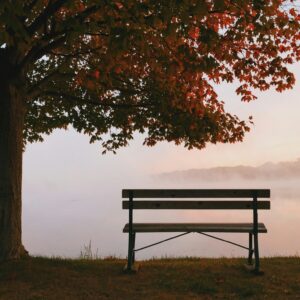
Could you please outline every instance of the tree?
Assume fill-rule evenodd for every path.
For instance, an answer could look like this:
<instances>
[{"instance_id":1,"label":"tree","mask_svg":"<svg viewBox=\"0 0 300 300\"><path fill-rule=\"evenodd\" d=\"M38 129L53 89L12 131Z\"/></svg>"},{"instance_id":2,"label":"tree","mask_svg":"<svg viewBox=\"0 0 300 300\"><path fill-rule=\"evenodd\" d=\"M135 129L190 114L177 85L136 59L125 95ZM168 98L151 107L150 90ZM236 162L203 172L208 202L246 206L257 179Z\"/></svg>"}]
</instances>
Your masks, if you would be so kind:
<instances>
[{"instance_id":1,"label":"tree","mask_svg":"<svg viewBox=\"0 0 300 300\"><path fill-rule=\"evenodd\" d=\"M241 83L236 91L244 102L254 99L253 89L266 90L273 86L278 92L292 87L295 81L293 74L287 70L287 65L299 60L299 15L292 1L274 0L249 0L163 1L143 0L110 1L88 0L6 0L0 2L0 215L0 260L19 258L25 251L21 241L21 209L22 153L26 142L42 141L44 134L49 134L56 128L66 128L69 124L79 131L90 135L92 142L100 140L104 149L114 151L119 147L126 146L135 131L147 134L144 144L151 146L162 140L173 141L177 144L183 143L188 148L202 148L209 142L231 143L242 140L252 120L244 121L224 111L224 104L214 90L214 84L237 81Z\"/></svg>"}]
</instances>

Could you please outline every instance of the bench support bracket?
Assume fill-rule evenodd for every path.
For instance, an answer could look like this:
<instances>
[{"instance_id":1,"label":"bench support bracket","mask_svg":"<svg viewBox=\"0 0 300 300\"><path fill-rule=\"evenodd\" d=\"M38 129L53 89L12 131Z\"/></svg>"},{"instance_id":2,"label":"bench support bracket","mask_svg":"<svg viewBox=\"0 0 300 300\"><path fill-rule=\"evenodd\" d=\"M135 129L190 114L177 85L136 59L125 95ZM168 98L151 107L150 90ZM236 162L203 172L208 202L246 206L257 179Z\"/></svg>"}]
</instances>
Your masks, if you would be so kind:
<instances>
[{"instance_id":1,"label":"bench support bracket","mask_svg":"<svg viewBox=\"0 0 300 300\"><path fill-rule=\"evenodd\" d=\"M149 245L136 249L132 250L135 252L137 252L151 247L162 243L176 238L186 235L192 232L186 232L181 234L168 238L163 240Z\"/></svg>"},{"instance_id":2,"label":"bench support bracket","mask_svg":"<svg viewBox=\"0 0 300 300\"><path fill-rule=\"evenodd\" d=\"M247 250L251 250L249 248L239 244L223 239L209 234L201 232L196 232L198 233L209 237L215 239L231 244Z\"/></svg>"}]
</instances>

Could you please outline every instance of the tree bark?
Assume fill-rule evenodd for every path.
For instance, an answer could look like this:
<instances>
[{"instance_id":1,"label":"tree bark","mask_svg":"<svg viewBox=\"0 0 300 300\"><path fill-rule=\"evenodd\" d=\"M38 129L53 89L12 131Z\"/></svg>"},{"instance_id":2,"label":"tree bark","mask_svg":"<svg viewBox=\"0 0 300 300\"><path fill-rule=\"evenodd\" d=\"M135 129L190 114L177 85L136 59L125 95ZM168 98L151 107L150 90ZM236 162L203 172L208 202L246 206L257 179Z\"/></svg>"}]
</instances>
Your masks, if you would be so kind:
<instances>
[{"instance_id":1,"label":"tree bark","mask_svg":"<svg viewBox=\"0 0 300 300\"><path fill-rule=\"evenodd\" d=\"M22 206L21 200L22 188L22 165L23 143L23 133L25 113L25 104L22 92L22 88L16 84L19 80L11 80L11 74L12 70L9 65L8 61L4 61L2 56L0 62L1 71L0 78L0 261L15 259L19 258L27 252L22 244L21 226Z\"/></svg>"}]
</instances>

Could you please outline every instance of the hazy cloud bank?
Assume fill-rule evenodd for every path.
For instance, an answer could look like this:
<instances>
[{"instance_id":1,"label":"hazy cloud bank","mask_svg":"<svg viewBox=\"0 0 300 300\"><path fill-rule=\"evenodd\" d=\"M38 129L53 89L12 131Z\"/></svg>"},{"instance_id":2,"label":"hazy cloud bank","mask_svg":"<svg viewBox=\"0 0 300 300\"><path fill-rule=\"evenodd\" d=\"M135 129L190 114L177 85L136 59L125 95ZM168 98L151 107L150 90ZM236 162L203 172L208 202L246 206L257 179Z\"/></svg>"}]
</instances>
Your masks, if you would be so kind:
<instances>
[{"instance_id":1,"label":"hazy cloud bank","mask_svg":"<svg viewBox=\"0 0 300 300\"><path fill-rule=\"evenodd\" d=\"M268 181L274 181L291 180L300 179L300 157L296 161L292 161L275 163L271 163L269 162L262 165L256 167L250 166L242 166L244 165L236 166L218 167L203 169L193 169L169 172L167 173L162 173L157 176L163 179L179 179L197 181L227 181L231 180L236 179L247 181L255 181L259 180Z\"/></svg>"}]
</instances>

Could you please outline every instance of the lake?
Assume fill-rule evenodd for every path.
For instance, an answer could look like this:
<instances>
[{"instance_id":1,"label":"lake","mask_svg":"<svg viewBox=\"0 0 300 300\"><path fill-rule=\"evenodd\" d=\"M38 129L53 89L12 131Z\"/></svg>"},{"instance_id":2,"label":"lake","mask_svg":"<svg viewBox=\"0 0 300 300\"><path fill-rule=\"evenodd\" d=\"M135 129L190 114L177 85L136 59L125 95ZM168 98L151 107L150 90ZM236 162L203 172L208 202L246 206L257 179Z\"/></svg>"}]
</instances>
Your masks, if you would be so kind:
<instances>
[{"instance_id":1,"label":"lake","mask_svg":"<svg viewBox=\"0 0 300 300\"><path fill-rule=\"evenodd\" d=\"M300 228L300 180L244 180L238 179L212 182L171 178L154 175L147 176L130 171L126 174L110 172L107 176L92 177L84 182L84 189L81 188L82 182L82 175L70 174L70 177L65 177L62 182L56 178L51 178L32 181L26 180L24 186L23 223L23 242L32 255L38 255L72 257L78 257L82 249L91 242L93 252L102 257L108 256L127 257L127 235L122 233L123 226L128 220L128 211L122 210L121 201L121 188L271 188L271 210L265 211L259 211L259 221L264 222L268 230L268 234L259 234L260 250L261 256L275 256L282 255L287 256L300 255L300 241L298 232ZM143 251L137 254L137 259L146 259L154 257L198 256L205 257L231 257L248 255L246 250L194 233L182 237ZM134 221L148 222L252 222L252 211L198 211L194 210L174 211L139 211L134 214ZM164 234L148 233L137 235L137 248L177 234L168 233ZM224 234L216 233L215 235L247 246L248 240L248 234Z\"/></svg>"}]
</instances>

